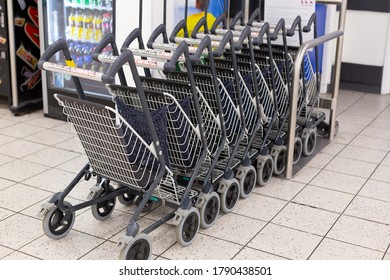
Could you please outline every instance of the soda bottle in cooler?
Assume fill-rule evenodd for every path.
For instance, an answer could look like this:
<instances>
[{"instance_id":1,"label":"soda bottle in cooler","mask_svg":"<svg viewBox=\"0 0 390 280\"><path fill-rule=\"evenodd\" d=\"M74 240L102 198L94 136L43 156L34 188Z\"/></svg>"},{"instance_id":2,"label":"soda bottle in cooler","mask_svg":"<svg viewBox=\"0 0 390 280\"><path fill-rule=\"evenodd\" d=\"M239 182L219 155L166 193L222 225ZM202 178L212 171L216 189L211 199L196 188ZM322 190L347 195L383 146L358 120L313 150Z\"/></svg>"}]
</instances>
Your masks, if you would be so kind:
<instances>
[{"instance_id":1,"label":"soda bottle in cooler","mask_svg":"<svg viewBox=\"0 0 390 280\"><path fill-rule=\"evenodd\" d=\"M68 16L69 32L69 39L75 39L76 35L75 37L76 21L76 17L75 10L72 8L70 11L69 18Z\"/></svg>"},{"instance_id":2,"label":"soda bottle in cooler","mask_svg":"<svg viewBox=\"0 0 390 280\"><path fill-rule=\"evenodd\" d=\"M91 11L89 10L88 10L84 13L83 22L83 39L88 42L92 40L93 32L93 16Z\"/></svg>"},{"instance_id":3,"label":"soda bottle in cooler","mask_svg":"<svg viewBox=\"0 0 390 280\"><path fill-rule=\"evenodd\" d=\"M76 11L76 15L75 17L76 21L75 34L76 32L75 40L82 40L83 38L83 33L84 35L83 28L83 14L81 9L77 9Z\"/></svg>"},{"instance_id":4,"label":"soda bottle in cooler","mask_svg":"<svg viewBox=\"0 0 390 280\"><path fill-rule=\"evenodd\" d=\"M97 10L96 9L93 21L93 30L94 32L93 37L93 41L97 43L101 40L103 36L102 29L102 21L103 19L101 13Z\"/></svg>"},{"instance_id":5,"label":"soda bottle in cooler","mask_svg":"<svg viewBox=\"0 0 390 280\"><path fill-rule=\"evenodd\" d=\"M103 14L102 27L103 30L102 31L104 35L110 33L111 31L111 13L109 12L107 12Z\"/></svg>"}]
</instances>

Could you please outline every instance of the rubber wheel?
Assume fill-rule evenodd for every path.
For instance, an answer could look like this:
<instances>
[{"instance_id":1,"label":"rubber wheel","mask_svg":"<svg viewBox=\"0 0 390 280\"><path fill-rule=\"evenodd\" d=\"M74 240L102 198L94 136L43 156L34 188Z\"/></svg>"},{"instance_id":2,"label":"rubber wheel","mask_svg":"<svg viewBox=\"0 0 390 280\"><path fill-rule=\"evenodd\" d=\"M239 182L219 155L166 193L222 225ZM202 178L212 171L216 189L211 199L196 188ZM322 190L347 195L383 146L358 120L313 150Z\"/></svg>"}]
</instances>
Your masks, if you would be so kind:
<instances>
[{"instance_id":1,"label":"rubber wheel","mask_svg":"<svg viewBox=\"0 0 390 280\"><path fill-rule=\"evenodd\" d=\"M127 192L117 197L119 202L123 205L130 205L134 203L137 196L137 195Z\"/></svg>"},{"instance_id":2,"label":"rubber wheel","mask_svg":"<svg viewBox=\"0 0 390 280\"><path fill-rule=\"evenodd\" d=\"M326 121L322 121L318 124L317 129L317 133L321 136L325 137L328 136L329 130L329 125Z\"/></svg>"},{"instance_id":3,"label":"rubber wheel","mask_svg":"<svg viewBox=\"0 0 390 280\"><path fill-rule=\"evenodd\" d=\"M66 236L69 232L73 226L75 219L74 212L71 212L69 218L61 223L61 222L65 215L65 214L57 205L53 208L48 212L47 212L43 218L43 230L46 235L50 238L56 240L60 239ZM65 208L69 208L73 206L68 202L64 202Z\"/></svg>"},{"instance_id":4,"label":"rubber wheel","mask_svg":"<svg viewBox=\"0 0 390 280\"><path fill-rule=\"evenodd\" d=\"M191 207L186 217L182 219L176 229L176 237L179 244L183 246L187 246L191 244L193 241L195 237L198 232L200 225L200 215L198 209L194 207Z\"/></svg>"},{"instance_id":5,"label":"rubber wheel","mask_svg":"<svg viewBox=\"0 0 390 280\"><path fill-rule=\"evenodd\" d=\"M257 174L256 173L256 169L251 165L244 168L248 169L246 171L245 177L244 175L239 181L240 189L240 197L244 199L248 198L254 189L256 185L256 178Z\"/></svg>"},{"instance_id":6,"label":"rubber wheel","mask_svg":"<svg viewBox=\"0 0 390 280\"><path fill-rule=\"evenodd\" d=\"M268 155L264 158L266 159L261 159L263 162L260 168L257 169L257 185L261 186L262 187L266 185L268 183L272 176L273 172L273 158L269 155Z\"/></svg>"},{"instance_id":7,"label":"rubber wheel","mask_svg":"<svg viewBox=\"0 0 390 280\"><path fill-rule=\"evenodd\" d=\"M294 165L299 162L300 159L302 154L303 147L303 143L301 138L300 137L296 137L295 139L294 148L293 163Z\"/></svg>"},{"instance_id":8,"label":"rubber wheel","mask_svg":"<svg viewBox=\"0 0 390 280\"><path fill-rule=\"evenodd\" d=\"M153 201L152 200L148 200L144 207L143 208L141 212L144 213L148 212L152 209L153 205ZM142 199L143 198L138 197L138 199L136 199L136 204L138 207L140 203Z\"/></svg>"},{"instance_id":9,"label":"rubber wheel","mask_svg":"<svg viewBox=\"0 0 390 280\"><path fill-rule=\"evenodd\" d=\"M309 134L303 139L303 154L306 156L311 156L313 153L315 149L317 140L317 135L315 130L310 130Z\"/></svg>"},{"instance_id":10,"label":"rubber wheel","mask_svg":"<svg viewBox=\"0 0 390 280\"><path fill-rule=\"evenodd\" d=\"M284 172L286 166L285 162L286 156L286 147L283 146L282 149L278 150L274 157L274 163L273 170L274 174L278 176Z\"/></svg>"},{"instance_id":11,"label":"rubber wheel","mask_svg":"<svg viewBox=\"0 0 390 280\"><path fill-rule=\"evenodd\" d=\"M143 233L139 233L131 240L130 244L129 244L121 250L119 257L122 260L150 260L152 255L152 242L149 236Z\"/></svg>"},{"instance_id":12,"label":"rubber wheel","mask_svg":"<svg viewBox=\"0 0 390 280\"><path fill-rule=\"evenodd\" d=\"M116 198L114 197L110 199L96 204L91 206L91 211L94 218L100 221L106 220L106 219L110 217L113 212L115 208L116 202ZM114 190L114 188L110 185L107 187L111 190L108 193L107 190L103 190L99 197L103 197Z\"/></svg>"},{"instance_id":13,"label":"rubber wheel","mask_svg":"<svg viewBox=\"0 0 390 280\"><path fill-rule=\"evenodd\" d=\"M205 229L209 228L214 224L219 213L220 207L220 199L219 195L215 192L212 192L210 197L202 206L199 210L200 218L200 226Z\"/></svg>"},{"instance_id":14,"label":"rubber wheel","mask_svg":"<svg viewBox=\"0 0 390 280\"><path fill-rule=\"evenodd\" d=\"M234 178L229 181L231 181L229 185L221 194L220 201L221 199L221 209L224 213L228 213L232 211L236 205L239 199L240 193L240 188L239 183L237 179Z\"/></svg>"}]
</instances>

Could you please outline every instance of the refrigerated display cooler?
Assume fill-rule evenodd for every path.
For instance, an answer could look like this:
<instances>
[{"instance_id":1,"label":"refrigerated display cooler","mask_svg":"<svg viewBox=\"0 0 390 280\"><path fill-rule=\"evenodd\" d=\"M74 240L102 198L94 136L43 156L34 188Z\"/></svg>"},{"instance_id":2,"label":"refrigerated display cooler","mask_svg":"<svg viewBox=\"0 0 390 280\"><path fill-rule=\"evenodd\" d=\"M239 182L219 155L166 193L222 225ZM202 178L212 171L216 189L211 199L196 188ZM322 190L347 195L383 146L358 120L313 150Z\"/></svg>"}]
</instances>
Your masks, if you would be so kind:
<instances>
[{"instance_id":1,"label":"refrigerated display cooler","mask_svg":"<svg viewBox=\"0 0 390 280\"><path fill-rule=\"evenodd\" d=\"M42 34L41 43L41 49L42 53L50 44L61 38L67 41L71 55L77 67L89 70L104 72L108 69L108 65L99 63L92 60L92 54L96 46L106 33L115 33L115 1L111 0L45 0L39 1L40 7L40 21ZM69 75L58 73L43 73L43 97L44 111L45 115L56 118L64 118L58 103L53 97L54 93L59 93L70 96L76 97L77 93L71 77ZM81 79L82 86L88 100L105 104L112 103L111 98L108 94L103 84L91 81ZM111 55L111 50L108 46L103 52ZM60 62L58 56L52 58L52 62Z\"/></svg>"},{"instance_id":2,"label":"refrigerated display cooler","mask_svg":"<svg viewBox=\"0 0 390 280\"><path fill-rule=\"evenodd\" d=\"M27 109L42 106L42 95L41 72L38 68L37 64L40 54L37 0L23 0L13 1L0 0L0 95L3 100L7 100L11 110L16 115L22 113Z\"/></svg>"}]
</instances>

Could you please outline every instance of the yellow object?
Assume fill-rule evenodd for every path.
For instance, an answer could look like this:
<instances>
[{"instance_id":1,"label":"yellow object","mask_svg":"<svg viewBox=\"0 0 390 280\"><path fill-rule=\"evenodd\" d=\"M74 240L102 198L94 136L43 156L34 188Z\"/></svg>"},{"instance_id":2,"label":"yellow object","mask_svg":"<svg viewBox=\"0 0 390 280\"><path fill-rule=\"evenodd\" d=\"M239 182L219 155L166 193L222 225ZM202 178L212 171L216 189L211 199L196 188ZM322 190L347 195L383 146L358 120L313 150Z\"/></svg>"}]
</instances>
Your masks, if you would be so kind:
<instances>
[{"instance_id":1,"label":"yellow object","mask_svg":"<svg viewBox=\"0 0 390 280\"><path fill-rule=\"evenodd\" d=\"M204 11L203 11L196 14L193 14L187 17L187 26L189 34L190 35L201 18L203 18L205 15ZM206 19L208 27L209 29L213 25L216 19L211 13L207 13L207 17ZM184 37L184 31L182 30L176 35L179 37ZM200 32L203 31L204 31L204 27L201 27L199 30Z\"/></svg>"},{"instance_id":2,"label":"yellow object","mask_svg":"<svg viewBox=\"0 0 390 280\"><path fill-rule=\"evenodd\" d=\"M65 61L66 65L66 66L75 68L76 66L74 60L67 60Z\"/></svg>"}]
</instances>

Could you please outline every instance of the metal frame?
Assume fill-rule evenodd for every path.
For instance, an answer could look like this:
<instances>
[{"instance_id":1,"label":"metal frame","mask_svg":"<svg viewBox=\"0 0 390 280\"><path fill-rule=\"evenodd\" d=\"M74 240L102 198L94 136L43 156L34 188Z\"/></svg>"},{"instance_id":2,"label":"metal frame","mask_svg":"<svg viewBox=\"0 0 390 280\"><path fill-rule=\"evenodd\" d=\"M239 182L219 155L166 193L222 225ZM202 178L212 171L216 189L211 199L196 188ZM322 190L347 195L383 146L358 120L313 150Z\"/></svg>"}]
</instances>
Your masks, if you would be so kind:
<instances>
[{"instance_id":1,"label":"metal frame","mask_svg":"<svg viewBox=\"0 0 390 280\"><path fill-rule=\"evenodd\" d=\"M330 98L321 100L322 108L330 109L330 114L328 140L333 141L336 122L336 116L337 100L339 91L341 64L341 60L343 44L343 38L345 23L347 4L347 0L317 0L317 3L340 6L339 19L339 26L338 31L336 31L304 43L299 49L294 64L294 68L292 80L292 89L290 98L289 119L289 133L287 145L287 158L285 176L288 179L292 178L293 164L293 158L295 134L297 106L299 86L299 81L302 62L307 51L308 50L332 40L337 39L335 63L335 70L332 77L333 87Z\"/></svg>"}]
</instances>

